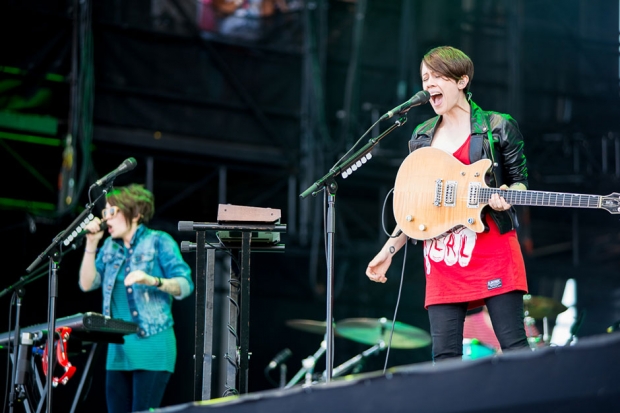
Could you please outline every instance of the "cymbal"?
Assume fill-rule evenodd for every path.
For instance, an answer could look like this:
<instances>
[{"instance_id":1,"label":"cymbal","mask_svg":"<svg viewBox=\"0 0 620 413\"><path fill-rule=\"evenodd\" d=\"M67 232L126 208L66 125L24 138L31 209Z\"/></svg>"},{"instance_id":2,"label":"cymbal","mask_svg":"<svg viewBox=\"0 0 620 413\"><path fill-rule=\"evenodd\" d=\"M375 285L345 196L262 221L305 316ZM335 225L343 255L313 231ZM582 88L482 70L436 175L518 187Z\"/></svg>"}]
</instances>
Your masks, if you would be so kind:
<instances>
[{"instance_id":1,"label":"cymbal","mask_svg":"<svg viewBox=\"0 0 620 413\"><path fill-rule=\"evenodd\" d=\"M351 318L340 321L336 325L336 332L341 336L363 344L375 345L382 341L387 345L390 338L392 325L392 321L382 318L378 319L366 318ZM426 331L397 321L394 326L394 331L391 344L392 348L401 349L407 349L418 348L428 346L431 342L431 337Z\"/></svg>"},{"instance_id":2,"label":"cymbal","mask_svg":"<svg viewBox=\"0 0 620 413\"><path fill-rule=\"evenodd\" d=\"M307 332L324 335L326 334L326 321L319 321L303 319L293 319L286 321L286 325L292 328Z\"/></svg>"},{"instance_id":3,"label":"cymbal","mask_svg":"<svg viewBox=\"0 0 620 413\"><path fill-rule=\"evenodd\" d=\"M552 318L556 317L559 314L567 310L567 307L555 300L551 298L540 296L532 296L527 293L524 297L524 307L525 315L536 319L540 319L545 317Z\"/></svg>"}]
</instances>

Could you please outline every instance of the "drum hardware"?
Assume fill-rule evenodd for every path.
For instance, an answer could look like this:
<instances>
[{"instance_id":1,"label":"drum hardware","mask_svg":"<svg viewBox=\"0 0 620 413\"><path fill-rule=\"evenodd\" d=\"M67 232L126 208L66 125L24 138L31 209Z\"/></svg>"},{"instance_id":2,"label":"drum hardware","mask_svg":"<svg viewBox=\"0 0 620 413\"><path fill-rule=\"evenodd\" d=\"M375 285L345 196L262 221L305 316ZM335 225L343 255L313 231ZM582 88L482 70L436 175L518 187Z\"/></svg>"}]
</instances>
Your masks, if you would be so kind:
<instances>
[{"instance_id":1,"label":"drum hardware","mask_svg":"<svg viewBox=\"0 0 620 413\"><path fill-rule=\"evenodd\" d=\"M360 367L366 358L379 352L386 348L386 344L382 341L380 343L376 344L370 348L352 358L333 369L333 377L338 377L352 370L356 373L355 369ZM324 382L326 376L325 371L321 377Z\"/></svg>"},{"instance_id":2,"label":"drum hardware","mask_svg":"<svg viewBox=\"0 0 620 413\"><path fill-rule=\"evenodd\" d=\"M288 320L285 324L289 327L302 331L317 334L325 335L326 331L326 321L320 321L305 319L294 319L292 320ZM334 322L334 328L336 325Z\"/></svg>"},{"instance_id":3,"label":"drum hardware","mask_svg":"<svg viewBox=\"0 0 620 413\"><path fill-rule=\"evenodd\" d=\"M543 343L544 341L545 345L549 345L550 341L549 329L548 324L548 319L547 317L543 317Z\"/></svg>"},{"instance_id":4,"label":"drum hardware","mask_svg":"<svg viewBox=\"0 0 620 413\"><path fill-rule=\"evenodd\" d=\"M536 350L537 348L542 347L546 345L542 334L538 334L538 330L536 328L536 321L533 317L525 316L524 319L524 325L526 332L527 340L532 350Z\"/></svg>"},{"instance_id":5,"label":"drum hardware","mask_svg":"<svg viewBox=\"0 0 620 413\"><path fill-rule=\"evenodd\" d=\"M559 314L567 310L567 307L555 300L551 298L540 296L533 296L529 294L523 295L525 316L531 317L535 319L541 319L546 317L551 318L555 318Z\"/></svg>"},{"instance_id":6,"label":"drum hardware","mask_svg":"<svg viewBox=\"0 0 620 413\"><path fill-rule=\"evenodd\" d=\"M312 377L314 370L315 365L317 360L325 353L327 347L325 339L323 340L318 350L312 355L308 357L302 361L302 367L288 383L286 384L285 389L290 388L297 384L302 377L305 378L305 385L309 385L312 384Z\"/></svg>"},{"instance_id":7,"label":"drum hardware","mask_svg":"<svg viewBox=\"0 0 620 413\"><path fill-rule=\"evenodd\" d=\"M527 294L523 296L524 304L525 326L533 326L536 319L542 319L543 326L542 343L545 347L550 345L550 338L548 320L551 317L555 319L559 314L567 310L568 308L559 302L549 297L537 296ZM530 347L534 349L539 346L540 341L540 337L534 337L531 341L528 336L528 342L530 343Z\"/></svg>"},{"instance_id":8,"label":"drum hardware","mask_svg":"<svg viewBox=\"0 0 620 413\"><path fill-rule=\"evenodd\" d=\"M283 388L286 383L286 378L287 368L286 361L291 357L292 353L290 349L286 348L275 355L268 365L264 368L264 374L266 378L274 387L278 387ZM279 382L277 385L275 382L270 376L270 372L279 366Z\"/></svg>"},{"instance_id":9,"label":"drum hardware","mask_svg":"<svg viewBox=\"0 0 620 413\"><path fill-rule=\"evenodd\" d=\"M392 321L382 318L377 319L367 318L349 318L336 323L336 332L341 336L363 344L374 345L382 343L389 344L391 339L391 348L400 349L411 349L423 347L430 345L431 341L430 335L425 331L421 329L398 321L394 322L394 330L392 335Z\"/></svg>"},{"instance_id":10,"label":"drum hardware","mask_svg":"<svg viewBox=\"0 0 620 413\"><path fill-rule=\"evenodd\" d=\"M316 362L325 352L327 348L326 341L323 340L318 350L312 355L302 360L302 367L288 383L283 388L289 388L295 385L303 378L304 380L304 385L309 385L314 382L313 378ZM295 319L286 321L286 326L302 331L317 334L326 335L326 321L322 321L303 319Z\"/></svg>"},{"instance_id":11,"label":"drum hardware","mask_svg":"<svg viewBox=\"0 0 620 413\"><path fill-rule=\"evenodd\" d=\"M468 338L464 338L463 343L463 351L462 360L472 360L493 355L497 352L494 349L484 344L479 340L475 338L470 339Z\"/></svg>"},{"instance_id":12,"label":"drum hardware","mask_svg":"<svg viewBox=\"0 0 620 413\"><path fill-rule=\"evenodd\" d=\"M334 324L335 336L349 339L363 344L374 345L382 343L388 344L392 334L391 348L399 349L410 349L428 346L431 342L431 337L427 332L421 329L398 321L394 323L394 330L393 335L391 330L392 322L383 317L378 319L366 318L355 318L345 319ZM301 319L294 319L286 321L287 326L303 331L318 334L325 334L326 328L326 321L320 321Z\"/></svg>"},{"instance_id":13,"label":"drum hardware","mask_svg":"<svg viewBox=\"0 0 620 413\"><path fill-rule=\"evenodd\" d=\"M394 323L394 330L392 334L392 321L382 318L375 319L369 318L349 318L334 324L334 336L346 338L359 343L373 345L370 348L348 360L333 370L330 377L338 377L356 368L368 357L386 348L391 339L391 347L397 349L413 349L428 346L431 342L431 336L425 331L398 321ZM324 340L318 350L312 355L302 361L302 367L297 373L287 384L284 388L289 388L295 385L303 378L305 387L315 382L317 378L313 376L316 360L326 352L326 341ZM286 326L307 332L326 335L326 321L321 321L298 319L286 321ZM327 380L327 369L317 379L326 383Z\"/></svg>"}]
</instances>

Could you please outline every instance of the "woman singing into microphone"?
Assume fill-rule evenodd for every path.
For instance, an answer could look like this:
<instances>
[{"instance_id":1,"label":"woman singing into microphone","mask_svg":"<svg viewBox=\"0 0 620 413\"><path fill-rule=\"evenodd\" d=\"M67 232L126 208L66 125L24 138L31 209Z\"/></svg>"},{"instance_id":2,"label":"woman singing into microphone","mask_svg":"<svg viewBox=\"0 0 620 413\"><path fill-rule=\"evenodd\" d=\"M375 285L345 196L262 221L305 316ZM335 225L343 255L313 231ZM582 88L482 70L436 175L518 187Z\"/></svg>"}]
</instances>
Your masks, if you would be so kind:
<instances>
[{"instance_id":1,"label":"woman singing into microphone","mask_svg":"<svg viewBox=\"0 0 620 413\"><path fill-rule=\"evenodd\" d=\"M106 207L101 213L110 235L99 250L97 246L104 234L100 226L102 221L97 217L84 228L92 233L86 235L86 245L79 275L79 286L84 291L90 291L101 287L103 294L103 315L134 322L140 326L136 334L126 335L124 344L108 344L106 367L106 398L109 413L149 410L160 406L168 380L174 371L176 359L176 345L171 308L173 298L180 300L191 294L194 288L190 268L184 260L174 239L167 233L150 229L145 225L154 214L154 195L140 185L133 184L126 187L116 188L106 195Z\"/></svg>"}]
</instances>

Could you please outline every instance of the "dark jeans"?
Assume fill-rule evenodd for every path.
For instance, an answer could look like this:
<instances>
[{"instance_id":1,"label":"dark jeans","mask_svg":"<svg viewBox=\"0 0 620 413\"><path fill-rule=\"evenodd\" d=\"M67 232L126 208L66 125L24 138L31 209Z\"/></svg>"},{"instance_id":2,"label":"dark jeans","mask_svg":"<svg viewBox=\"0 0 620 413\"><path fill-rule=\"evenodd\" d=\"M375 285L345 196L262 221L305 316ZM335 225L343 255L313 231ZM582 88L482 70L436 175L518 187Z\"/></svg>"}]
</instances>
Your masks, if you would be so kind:
<instances>
[{"instance_id":1,"label":"dark jeans","mask_svg":"<svg viewBox=\"0 0 620 413\"><path fill-rule=\"evenodd\" d=\"M165 371L146 371L142 370L130 371L112 371L108 370L106 376L106 398L109 413L125 413L139 411L144 411L154 408L160 407L166 386L172 373Z\"/></svg>"},{"instance_id":2,"label":"dark jeans","mask_svg":"<svg viewBox=\"0 0 620 413\"><path fill-rule=\"evenodd\" d=\"M463 353L463 334L464 322L467 311L468 303L459 303L455 304L445 304L428 306L428 311L431 331L433 360L437 361L455 357L461 357ZM529 347L524 327L523 293L515 291L488 298L485 301L493 326L496 335L503 351L507 351Z\"/></svg>"}]
</instances>

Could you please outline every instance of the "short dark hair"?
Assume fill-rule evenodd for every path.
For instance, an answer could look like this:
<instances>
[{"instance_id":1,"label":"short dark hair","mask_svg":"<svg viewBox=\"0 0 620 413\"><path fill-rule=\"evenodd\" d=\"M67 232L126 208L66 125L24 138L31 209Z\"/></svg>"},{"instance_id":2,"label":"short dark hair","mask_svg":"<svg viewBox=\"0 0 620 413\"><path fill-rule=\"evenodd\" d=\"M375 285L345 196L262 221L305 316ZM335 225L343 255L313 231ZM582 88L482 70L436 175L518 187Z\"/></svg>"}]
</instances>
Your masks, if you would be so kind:
<instances>
[{"instance_id":1,"label":"short dark hair","mask_svg":"<svg viewBox=\"0 0 620 413\"><path fill-rule=\"evenodd\" d=\"M109 204L113 206L118 206L120 210L124 215L126 220L129 225L134 217L139 217L138 223L147 223L152 217L155 211L154 204L154 195L142 185L136 184L131 184L127 186L115 188L106 195L106 199Z\"/></svg>"},{"instance_id":2,"label":"short dark hair","mask_svg":"<svg viewBox=\"0 0 620 413\"><path fill-rule=\"evenodd\" d=\"M458 82L466 74L469 80L465 90L465 94L469 91L471 83L473 79L474 71L474 66L472 60L465 53L460 50L450 46L441 46L432 49L425 54L420 65L421 72L423 63L431 70L441 75L452 79Z\"/></svg>"}]
</instances>

